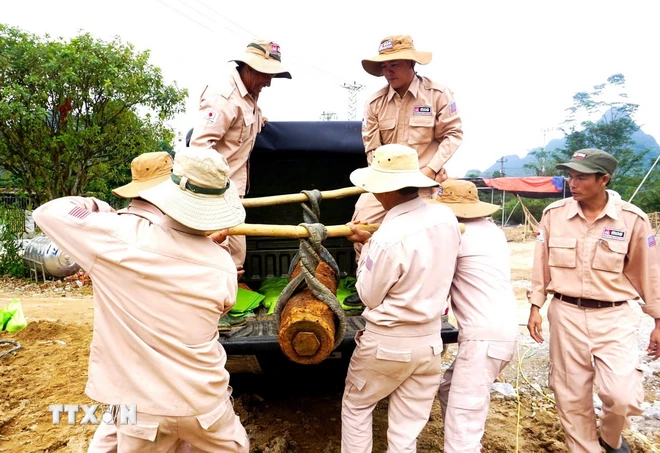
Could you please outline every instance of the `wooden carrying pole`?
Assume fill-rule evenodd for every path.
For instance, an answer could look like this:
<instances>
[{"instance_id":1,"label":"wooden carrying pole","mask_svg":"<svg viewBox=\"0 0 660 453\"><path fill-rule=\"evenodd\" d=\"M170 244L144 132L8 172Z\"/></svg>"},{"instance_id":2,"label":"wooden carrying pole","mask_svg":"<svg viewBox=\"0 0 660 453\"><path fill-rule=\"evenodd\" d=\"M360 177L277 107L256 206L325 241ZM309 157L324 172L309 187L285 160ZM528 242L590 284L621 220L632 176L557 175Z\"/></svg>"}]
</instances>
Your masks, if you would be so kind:
<instances>
[{"instance_id":1,"label":"wooden carrying pole","mask_svg":"<svg viewBox=\"0 0 660 453\"><path fill-rule=\"evenodd\" d=\"M280 195L255 198L246 198L242 199L242 205L246 208L269 206L273 205L306 202L310 199L303 193L298 193L296 194ZM348 187L334 190L320 191L322 199L334 199L358 195L365 193L364 189L357 187Z\"/></svg>"},{"instance_id":2,"label":"wooden carrying pole","mask_svg":"<svg viewBox=\"0 0 660 453\"><path fill-rule=\"evenodd\" d=\"M228 230L228 235L261 236L280 237L299 238L310 237L308 232L303 226L285 225L255 224L241 224ZM326 226L328 237L344 237L353 234L352 230L346 225L334 225L332 226ZM358 229L367 231L373 233L379 228L380 224L357 224ZM465 229L464 223L459 223L460 231L464 233Z\"/></svg>"}]
</instances>

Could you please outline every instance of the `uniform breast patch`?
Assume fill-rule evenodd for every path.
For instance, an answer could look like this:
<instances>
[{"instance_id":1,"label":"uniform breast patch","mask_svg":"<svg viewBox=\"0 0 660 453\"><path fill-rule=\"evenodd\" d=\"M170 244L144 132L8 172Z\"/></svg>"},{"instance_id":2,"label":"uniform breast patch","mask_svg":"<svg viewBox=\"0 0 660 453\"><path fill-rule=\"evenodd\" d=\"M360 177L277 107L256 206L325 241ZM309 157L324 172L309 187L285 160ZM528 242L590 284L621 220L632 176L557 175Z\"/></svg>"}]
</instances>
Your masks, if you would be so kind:
<instances>
[{"instance_id":1,"label":"uniform breast patch","mask_svg":"<svg viewBox=\"0 0 660 453\"><path fill-rule=\"evenodd\" d=\"M413 108L413 115L418 116L432 116L432 107L428 105L420 106L422 105L415 105Z\"/></svg>"},{"instance_id":2,"label":"uniform breast patch","mask_svg":"<svg viewBox=\"0 0 660 453\"><path fill-rule=\"evenodd\" d=\"M625 231L616 229L608 228L603 228L602 238L607 239L617 240L621 241L625 239L626 233Z\"/></svg>"}]
</instances>

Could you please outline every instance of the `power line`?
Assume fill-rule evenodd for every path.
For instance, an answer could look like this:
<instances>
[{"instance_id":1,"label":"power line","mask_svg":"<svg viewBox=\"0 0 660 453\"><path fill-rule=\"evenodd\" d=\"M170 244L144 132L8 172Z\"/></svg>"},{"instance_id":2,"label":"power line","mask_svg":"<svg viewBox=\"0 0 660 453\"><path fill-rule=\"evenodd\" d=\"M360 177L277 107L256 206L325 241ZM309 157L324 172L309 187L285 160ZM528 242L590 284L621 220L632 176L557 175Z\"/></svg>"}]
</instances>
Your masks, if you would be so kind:
<instances>
[{"instance_id":1,"label":"power line","mask_svg":"<svg viewBox=\"0 0 660 453\"><path fill-rule=\"evenodd\" d=\"M189 16L181 11L166 3L162 0L156 0L160 3L165 6L169 8L178 14L184 17L201 26L209 31L213 32L217 32L217 30L212 29L207 26L204 24Z\"/></svg>"}]
</instances>

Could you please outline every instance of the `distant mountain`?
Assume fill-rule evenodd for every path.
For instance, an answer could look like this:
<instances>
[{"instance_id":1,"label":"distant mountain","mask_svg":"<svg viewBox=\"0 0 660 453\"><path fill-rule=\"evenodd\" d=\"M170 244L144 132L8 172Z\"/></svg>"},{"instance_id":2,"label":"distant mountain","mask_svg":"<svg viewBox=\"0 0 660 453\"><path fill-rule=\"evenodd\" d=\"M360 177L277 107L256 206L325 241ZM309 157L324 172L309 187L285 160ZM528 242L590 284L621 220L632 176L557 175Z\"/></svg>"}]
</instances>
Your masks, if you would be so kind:
<instances>
[{"instance_id":1,"label":"distant mountain","mask_svg":"<svg viewBox=\"0 0 660 453\"><path fill-rule=\"evenodd\" d=\"M542 149L538 147L531 150L525 157L521 158L515 154L504 156L504 170L505 176L513 176L517 177L528 176L532 174L522 166L528 163L532 163L534 159L530 152ZM660 148L655 138L639 129L631 136L635 141L634 149L639 152L649 149L651 150L646 157L647 164L650 166L660 153ZM476 169L470 170L465 174L476 174L481 177L491 177L493 173L502 169L499 160L482 172ZM560 139L552 139L546 146L546 150L551 151L565 147L565 138ZM605 117L606 113L601 120Z\"/></svg>"}]
</instances>

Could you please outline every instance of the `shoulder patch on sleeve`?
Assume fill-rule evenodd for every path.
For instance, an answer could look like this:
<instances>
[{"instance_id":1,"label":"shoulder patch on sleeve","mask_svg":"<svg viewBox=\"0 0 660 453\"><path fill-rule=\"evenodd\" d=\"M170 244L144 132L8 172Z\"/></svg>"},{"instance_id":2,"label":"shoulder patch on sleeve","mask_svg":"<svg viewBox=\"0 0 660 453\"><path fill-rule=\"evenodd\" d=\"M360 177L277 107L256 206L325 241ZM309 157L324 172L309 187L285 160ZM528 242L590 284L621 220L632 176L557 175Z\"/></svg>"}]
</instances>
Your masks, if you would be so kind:
<instances>
[{"instance_id":1,"label":"shoulder patch on sleeve","mask_svg":"<svg viewBox=\"0 0 660 453\"><path fill-rule=\"evenodd\" d=\"M623 210L635 213L636 214L646 220L648 219L648 217L646 213L639 208L633 204L626 202L620 202L620 205L622 209Z\"/></svg>"},{"instance_id":2,"label":"shoulder patch on sleeve","mask_svg":"<svg viewBox=\"0 0 660 453\"><path fill-rule=\"evenodd\" d=\"M568 199L561 199L563 200L559 200L552 203L545 208L543 212L545 213L547 211L555 208L562 207L566 204L566 200Z\"/></svg>"},{"instance_id":3,"label":"shoulder patch on sleeve","mask_svg":"<svg viewBox=\"0 0 660 453\"><path fill-rule=\"evenodd\" d=\"M377 99L387 94L389 90L389 85L388 85L375 92L369 99L367 103L369 104L376 100Z\"/></svg>"}]
</instances>

